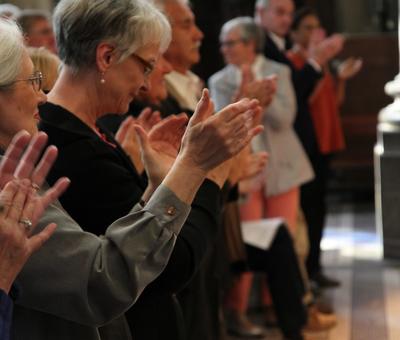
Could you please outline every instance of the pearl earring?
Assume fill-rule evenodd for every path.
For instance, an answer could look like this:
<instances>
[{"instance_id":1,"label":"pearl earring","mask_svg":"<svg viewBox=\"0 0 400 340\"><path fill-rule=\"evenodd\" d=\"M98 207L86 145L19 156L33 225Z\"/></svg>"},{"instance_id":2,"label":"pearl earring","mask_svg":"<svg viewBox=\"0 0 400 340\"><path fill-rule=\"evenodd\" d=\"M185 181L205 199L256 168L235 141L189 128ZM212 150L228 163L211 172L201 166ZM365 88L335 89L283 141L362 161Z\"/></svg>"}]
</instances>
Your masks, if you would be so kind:
<instances>
[{"instance_id":1,"label":"pearl earring","mask_svg":"<svg viewBox=\"0 0 400 340\"><path fill-rule=\"evenodd\" d=\"M104 75L104 71L101 75L100 83L103 84L105 84L106 80L105 82Z\"/></svg>"}]
</instances>

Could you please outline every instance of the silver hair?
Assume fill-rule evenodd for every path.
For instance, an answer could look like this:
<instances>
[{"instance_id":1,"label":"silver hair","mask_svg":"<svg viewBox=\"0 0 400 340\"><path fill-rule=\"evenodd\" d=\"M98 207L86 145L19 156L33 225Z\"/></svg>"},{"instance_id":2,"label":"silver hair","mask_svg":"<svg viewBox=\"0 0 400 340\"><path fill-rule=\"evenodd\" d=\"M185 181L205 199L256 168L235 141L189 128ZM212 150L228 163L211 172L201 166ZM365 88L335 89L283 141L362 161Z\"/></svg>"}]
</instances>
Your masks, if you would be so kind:
<instances>
[{"instance_id":1,"label":"silver hair","mask_svg":"<svg viewBox=\"0 0 400 340\"><path fill-rule=\"evenodd\" d=\"M12 4L8 4L8 3L6 4L0 4L0 17L4 17L14 19L16 19L19 15L21 11L20 8Z\"/></svg>"},{"instance_id":2,"label":"silver hair","mask_svg":"<svg viewBox=\"0 0 400 340\"><path fill-rule=\"evenodd\" d=\"M13 20L9 19L0 18L0 90L7 90L16 79L20 73L23 54L25 50L23 38L22 34L17 24Z\"/></svg>"},{"instance_id":3,"label":"silver hair","mask_svg":"<svg viewBox=\"0 0 400 340\"><path fill-rule=\"evenodd\" d=\"M261 27L256 24L255 20L251 17L238 17L228 21L222 26L220 36L220 40L222 40L224 36L233 30L237 30L239 34L241 39L246 42L253 41L255 42L255 48L257 53L262 52L264 48L265 40L265 35Z\"/></svg>"},{"instance_id":4,"label":"silver hair","mask_svg":"<svg viewBox=\"0 0 400 340\"><path fill-rule=\"evenodd\" d=\"M113 45L120 54L119 61L121 61L139 49L149 44L159 45L160 52L164 52L170 43L171 37L171 29L167 18L154 6L150 2L142 0L61 0L55 10L53 20L59 55L64 64L76 71L86 67L93 67L95 63L97 46L102 42L107 42Z\"/></svg>"},{"instance_id":5,"label":"silver hair","mask_svg":"<svg viewBox=\"0 0 400 340\"><path fill-rule=\"evenodd\" d=\"M257 0L255 4L255 7L258 8L267 8L270 2L270 0Z\"/></svg>"}]
</instances>

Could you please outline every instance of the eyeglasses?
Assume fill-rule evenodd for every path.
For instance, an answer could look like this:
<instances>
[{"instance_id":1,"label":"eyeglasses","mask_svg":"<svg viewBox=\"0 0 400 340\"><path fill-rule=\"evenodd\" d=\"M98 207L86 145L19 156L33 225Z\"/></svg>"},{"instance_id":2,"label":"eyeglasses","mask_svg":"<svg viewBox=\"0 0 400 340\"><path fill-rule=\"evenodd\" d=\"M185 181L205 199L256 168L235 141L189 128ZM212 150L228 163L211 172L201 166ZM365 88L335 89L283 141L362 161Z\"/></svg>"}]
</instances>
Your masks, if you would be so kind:
<instances>
[{"instance_id":1,"label":"eyeglasses","mask_svg":"<svg viewBox=\"0 0 400 340\"><path fill-rule=\"evenodd\" d=\"M8 85L10 85L17 82L26 81L30 82L35 91L39 92L42 88L42 82L44 77L43 76L42 72L38 71L35 71L32 76L28 77L30 78L21 79L17 79L13 81L13 82Z\"/></svg>"},{"instance_id":2,"label":"eyeglasses","mask_svg":"<svg viewBox=\"0 0 400 340\"><path fill-rule=\"evenodd\" d=\"M242 39L235 39L237 40L233 40L221 41L220 43L221 47L231 48L238 43L243 42L245 41Z\"/></svg>"},{"instance_id":3,"label":"eyeglasses","mask_svg":"<svg viewBox=\"0 0 400 340\"><path fill-rule=\"evenodd\" d=\"M136 60L140 62L142 64L144 72L143 70L143 73L146 78L147 77L153 72L155 66L151 63L144 59L138 55L134 53L132 53L131 56L132 57Z\"/></svg>"}]
</instances>

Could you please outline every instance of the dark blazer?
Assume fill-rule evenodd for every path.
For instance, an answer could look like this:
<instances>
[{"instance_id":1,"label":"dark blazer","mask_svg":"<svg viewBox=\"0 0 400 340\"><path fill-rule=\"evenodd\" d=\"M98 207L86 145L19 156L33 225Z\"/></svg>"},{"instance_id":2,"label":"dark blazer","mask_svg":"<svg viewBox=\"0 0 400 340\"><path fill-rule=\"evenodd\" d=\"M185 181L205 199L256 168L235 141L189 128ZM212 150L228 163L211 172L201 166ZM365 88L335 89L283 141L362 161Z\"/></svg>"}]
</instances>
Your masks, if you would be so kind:
<instances>
[{"instance_id":1,"label":"dark blazer","mask_svg":"<svg viewBox=\"0 0 400 340\"><path fill-rule=\"evenodd\" d=\"M303 145L305 150L309 156L313 154L317 151L317 145L315 132L311 116L309 109L308 100L318 80L321 78L322 74L318 72L308 63L300 70L296 69L292 63L282 51L281 52L271 38L267 35L264 53L266 57L273 60L286 65L290 67L292 76L293 85L295 90L297 103L297 113L294 125L295 130L299 137Z\"/></svg>"},{"instance_id":2,"label":"dark blazer","mask_svg":"<svg viewBox=\"0 0 400 340\"><path fill-rule=\"evenodd\" d=\"M40 107L41 122L39 127L49 135L49 143L57 146L60 154L47 179L51 185L61 176L68 176L71 180L71 186L61 199L63 206L83 228L92 233L102 234L110 222L125 215L141 198L145 185L128 157L109 133L104 130L107 142L102 139L79 119L64 108L50 103L47 103ZM169 338L167 334L159 334L157 324L152 321L169 309L167 303L172 303L171 294L177 292L187 283L197 270L205 254L216 235L220 210L221 199L219 187L213 182L206 180L199 190L192 204L192 209L186 222L179 235L170 259L163 273L145 289L137 304L132 307L137 314L147 316L141 321L127 317L133 332L134 340ZM141 337L135 334L135 329L145 336Z\"/></svg>"},{"instance_id":3,"label":"dark blazer","mask_svg":"<svg viewBox=\"0 0 400 340\"><path fill-rule=\"evenodd\" d=\"M0 290L0 339L3 340L9 340L10 338L11 323L12 317L13 303L10 297L2 290Z\"/></svg>"}]
</instances>

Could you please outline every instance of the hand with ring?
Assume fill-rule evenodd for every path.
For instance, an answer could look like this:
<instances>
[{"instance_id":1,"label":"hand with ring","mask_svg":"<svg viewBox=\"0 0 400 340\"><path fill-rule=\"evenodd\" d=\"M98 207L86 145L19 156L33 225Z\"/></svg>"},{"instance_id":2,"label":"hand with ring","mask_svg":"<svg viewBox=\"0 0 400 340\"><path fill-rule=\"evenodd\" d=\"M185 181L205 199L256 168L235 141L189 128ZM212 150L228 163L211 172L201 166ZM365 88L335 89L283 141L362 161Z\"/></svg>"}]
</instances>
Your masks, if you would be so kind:
<instances>
[{"instance_id":1,"label":"hand with ring","mask_svg":"<svg viewBox=\"0 0 400 340\"><path fill-rule=\"evenodd\" d=\"M33 235L32 232L35 226L35 211L41 202L35 191L31 186L30 180L26 179L20 180L14 179L8 182L0 193L0 289L8 292L14 280L31 254L42 246L55 230L56 225L52 223L38 233Z\"/></svg>"},{"instance_id":2,"label":"hand with ring","mask_svg":"<svg viewBox=\"0 0 400 340\"><path fill-rule=\"evenodd\" d=\"M44 184L46 177L54 162L57 156L57 148L54 146L49 146L43 151L47 144L47 135L42 132L37 133L32 138L27 131L21 131L14 137L1 160L0 167L0 191L10 181L15 178L20 179L29 179L31 188L35 191L39 191L40 187ZM64 177L58 180L51 188L44 192L42 196L38 198L37 207L31 221L35 225L47 206L58 198L66 189L71 181L68 178Z\"/></svg>"}]
</instances>

